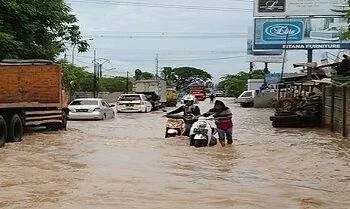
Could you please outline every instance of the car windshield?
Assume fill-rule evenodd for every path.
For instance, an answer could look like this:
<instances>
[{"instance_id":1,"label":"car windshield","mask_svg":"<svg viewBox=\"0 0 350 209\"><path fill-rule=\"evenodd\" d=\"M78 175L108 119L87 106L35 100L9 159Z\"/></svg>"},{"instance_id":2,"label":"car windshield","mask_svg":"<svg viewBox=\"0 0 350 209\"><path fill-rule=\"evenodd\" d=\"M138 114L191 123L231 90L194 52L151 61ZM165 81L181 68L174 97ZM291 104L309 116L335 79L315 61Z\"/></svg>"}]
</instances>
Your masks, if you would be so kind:
<instances>
[{"instance_id":1,"label":"car windshield","mask_svg":"<svg viewBox=\"0 0 350 209\"><path fill-rule=\"evenodd\" d=\"M252 97L252 92L246 92L242 94L241 97Z\"/></svg>"},{"instance_id":2,"label":"car windshield","mask_svg":"<svg viewBox=\"0 0 350 209\"><path fill-rule=\"evenodd\" d=\"M86 105L96 105L96 106L98 105L98 101L96 100L76 100L72 102L71 105L75 106Z\"/></svg>"},{"instance_id":3,"label":"car windshield","mask_svg":"<svg viewBox=\"0 0 350 209\"><path fill-rule=\"evenodd\" d=\"M119 100L120 101L136 101L141 100L141 99L140 95L122 95Z\"/></svg>"}]
</instances>

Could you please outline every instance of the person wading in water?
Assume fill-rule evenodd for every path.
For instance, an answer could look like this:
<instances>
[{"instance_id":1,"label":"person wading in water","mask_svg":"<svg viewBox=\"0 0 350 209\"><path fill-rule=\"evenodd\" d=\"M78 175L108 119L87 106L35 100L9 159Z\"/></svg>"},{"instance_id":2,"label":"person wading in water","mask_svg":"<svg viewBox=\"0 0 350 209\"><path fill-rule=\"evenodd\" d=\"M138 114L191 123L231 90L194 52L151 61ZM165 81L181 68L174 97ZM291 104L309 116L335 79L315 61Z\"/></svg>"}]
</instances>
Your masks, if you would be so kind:
<instances>
[{"instance_id":1,"label":"person wading in water","mask_svg":"<svg viewBox=\"0 0 350 209\"><path fill-rule=\"evenodd\" d=\"M233 142L233 135L232 137L233 132L233 128L232 115L231 111L222 101L218 100L216 100L214 104L214 108L209 110L208 112L203 115L207 117L211 115L216 119L216 123L219 137L219 140L222 146L225 146L225 140L227 140L227 144L232 144Z\"/></svg>"}]
</instances>

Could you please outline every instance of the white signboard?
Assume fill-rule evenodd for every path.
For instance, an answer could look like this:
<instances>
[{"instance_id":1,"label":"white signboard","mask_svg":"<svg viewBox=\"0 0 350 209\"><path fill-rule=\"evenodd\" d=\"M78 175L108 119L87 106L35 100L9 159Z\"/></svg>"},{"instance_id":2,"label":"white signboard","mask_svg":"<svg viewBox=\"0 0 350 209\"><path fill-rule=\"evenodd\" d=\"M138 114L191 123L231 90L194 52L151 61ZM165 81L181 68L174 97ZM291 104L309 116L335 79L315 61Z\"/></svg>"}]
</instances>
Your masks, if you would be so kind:
<instances>
[{"instance_id":1,"label":"white signboard","mask_svg":"<svg viewBox=\"0 0 350 209\"><path fill-rule=\"evenodd\" d=\"M254 17L274 17L297 16L344 16L349 9L349 6L347 0L254 0Z\"/></svg>"},{"instance_id":2,"label":"white signboard","mask_svg":"<svg viewBox=\"0 0 350 209\"><path fill-rule=\"evenodd\" d=\"M249 57L249 62L266 63L282 63L283 61L283 56L281 55L273 55L269 56L263 55L252 55L250 56Z\"/></svg>"}]
</instances>

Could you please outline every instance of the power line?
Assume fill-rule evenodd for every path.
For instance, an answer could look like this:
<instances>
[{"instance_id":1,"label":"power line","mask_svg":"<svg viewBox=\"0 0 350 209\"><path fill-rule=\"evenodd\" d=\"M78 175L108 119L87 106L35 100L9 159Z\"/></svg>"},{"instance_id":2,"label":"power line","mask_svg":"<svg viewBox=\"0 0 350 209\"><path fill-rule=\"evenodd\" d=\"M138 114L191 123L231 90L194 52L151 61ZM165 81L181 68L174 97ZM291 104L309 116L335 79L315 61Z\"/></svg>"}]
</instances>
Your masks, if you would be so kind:
<instances>
[{"instance_id":1,"label":"power line","mask_svg":"<svg viewBox=\"0 0 350 209\"><path fill-rule=\"evenodd\" d=\"M148 7L155 8L159 8L180 9L198 10L207 11L223 11L227 12L236 11L248 12L252 12L252 9L241 8L225 7L220 7L200 6L196 5L170 4L149 3L139 2L125 1L121 1L101 0L100 1L94 0L84 0L86 1L80 0L71 0L68 2L77 3L87 3L91 4L108 5L112 5L131 6Z\"/></svg>"},{"instance_id":2,"label":"power line","mask_svg":"<svg viewBox=\"0 0 350 209\"><path fill-rule=\"evenodd\" d=\"M159 62L178 62L195 61L205 61L222 60L226 60L239 58L244 57L245 57L248 55L240 55L236 56L221 57L215 58L199 58L181 59L160 59ZM119 61L137 62L154 62L154 59L120 59Z\"/></svg>"},{"instance_id":3,"label":"power line","mask_svg":"<svg viewBox=\"0 0 350 209\"><path fill-rule=\"evenodd\" d=\"M161 39L229 39L246 38L247 36L247 34L239 34L241 35L235 34L237 35L210 35L212 36L206 35L194 35L190 36L186 35L97 35L99 36L98 37L105 38L109 38L128 39L156 39L160 38ZM97 37L97 36L93 36L96 37Z\"/></svg>"}]
</instances>

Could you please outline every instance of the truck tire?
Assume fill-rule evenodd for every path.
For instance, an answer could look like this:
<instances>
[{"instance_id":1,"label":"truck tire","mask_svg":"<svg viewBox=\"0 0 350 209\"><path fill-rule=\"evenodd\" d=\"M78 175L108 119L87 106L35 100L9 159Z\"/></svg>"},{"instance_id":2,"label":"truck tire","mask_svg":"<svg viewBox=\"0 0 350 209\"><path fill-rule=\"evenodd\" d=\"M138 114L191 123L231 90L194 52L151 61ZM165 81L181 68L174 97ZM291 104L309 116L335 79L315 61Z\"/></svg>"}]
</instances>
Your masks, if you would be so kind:
<instances>
[{"instance_id":1,"label":"truck tire","mask_svg":"<svg viewBox=\"0 0 350 209\"><path fill-rule=\"evenodd\" d=\"M22 121L18 114L14 114L11 119L9 124L8 131L8 140L12 142L18 142L22 141L23 129L24 129Z\"/></svg>"},{"instance_id":2,"label":"truck tire","mask_svg":"<svg viewBox=\"0 0 350 209\"><path fill-rule=\"evenodd\" d=\"M7 139L7 127L5 119L0 115L0 147L2 147L5 143Z\"/></svg>"}]
</instances>

